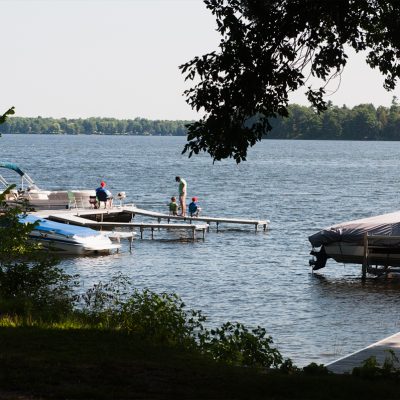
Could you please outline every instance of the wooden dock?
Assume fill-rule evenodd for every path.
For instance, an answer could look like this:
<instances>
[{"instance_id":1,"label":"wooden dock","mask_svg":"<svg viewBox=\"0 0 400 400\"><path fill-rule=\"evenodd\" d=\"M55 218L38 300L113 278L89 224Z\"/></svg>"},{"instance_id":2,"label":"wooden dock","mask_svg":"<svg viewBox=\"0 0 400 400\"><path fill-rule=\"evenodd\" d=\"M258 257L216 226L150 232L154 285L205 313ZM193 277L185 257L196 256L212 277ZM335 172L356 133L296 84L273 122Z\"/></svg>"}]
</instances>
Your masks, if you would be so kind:
<instances>
[{"instance_id":1,"label":"wooden dock","mask_svg":"<svg viewBox=\"0 0 400 400\"><path fill-rule=\"evenodd\" d=\"M238 219L236 218L225 218L205 216L194 217L186 216L175 216L157 212L141 209L133 205L120 205L107 209L79 208L75 208L67 210L48 210L36 212L34 214L42 217L51 219L50 216L52 217L63 214L79 216L85 218L85 216L96 215L101 216L106 214L129 213L133 219L136 215L156 219L162 230L164 224L160 224L162 220L166 220L168 224L172 221L178 221L201 227L198 229L203 229L203 227L206 223L208 230L211 223L215 223L218 231L219 225L223 223L228 224L235 224L254 225L256 232L261 225L264 231L266 230L270 222L269 220ZM199 222L203 222L205 224L199 224Z\"/></svg>"},{"instance_id":2,"label":"wooden dock","mask_svg":"<svg viewBox=\"0 0 400 400\"><path fill-rule=\"evenodd\" d=\"M215 223L218 231L219 225L222 223L231 224L235 224L254 225L256 232L259 226L262 226L264 231L266 230L268 225L271 222L268 220L259 220L245 219L227 218L204 216L193 217L187 216L184 217L180 216L175 216L157 212L141 209L133 206L129 208L133 213L135 215L148 216L146 217L154 218L161 222L161 220L166 220L169 222L174 220L187 221L190 223L202 221L208 224Z\"/></svg>"},{"instance_id":3,"label":"wooden dock","mask_svg":"<svg viewBox=\"0 0 400 400\"><path fill-rule=\"evenodd\" d=\"M130 230L139 229L141 238L143 238L143 234L145 229L151 230L151 237L154 238L154 231L159 229L174 230L185 230L191 232L191 239L196 240L196 231L201 231L203 240L205 237L205 231L208 230L208 224L189 224L177 223L173 224L165 223L124 222L95 221L83 217L95 214L102 216L109 214L116 214L120 212L125 212L129 209L116 207L111 209L80 209L56 210L48 210L36 212L33 214L39 217L63 223L89 227L100 230L104 229L121 228L126 228Z\"/></svg>"},{"instance_id":4,"label":"wooden dock","mask_svg":"<svg viewBox=\"0 0 400 400\"><path fill-rule=\"evenodd\" d=\"M389 350L394 352L398 359L400 359L400 332L374 343L365 348L326 365L329 371L338 374L352 373L353 368L362 366L365 360L373 356L375 357L380 366L382 366L386 358L392 359L390 358ZM399 364L394 366L399 367Z\"/></svg>"}]
</instances>

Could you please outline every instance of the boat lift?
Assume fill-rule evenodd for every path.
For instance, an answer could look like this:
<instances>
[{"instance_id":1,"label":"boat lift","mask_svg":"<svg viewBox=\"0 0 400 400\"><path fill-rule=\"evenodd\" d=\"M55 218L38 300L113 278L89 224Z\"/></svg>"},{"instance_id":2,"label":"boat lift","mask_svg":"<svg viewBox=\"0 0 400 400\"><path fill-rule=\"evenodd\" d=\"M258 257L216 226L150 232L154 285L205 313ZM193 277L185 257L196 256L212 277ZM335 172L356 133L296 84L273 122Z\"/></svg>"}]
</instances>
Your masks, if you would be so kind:
<instances>
[{"instance_id":1,"label":"boat lift","mask_svg":"<svg viewBox=\"0 0 400 400\"><path fill-rule=\"evenodd\" d=\"M366 274L368 273L379 277L391 273L400 273L400 236L376 235L369 235L365 233L363 242L364 246L363 252L362 273L362 280L366 279ZM379 257L379 264L373 260Z\"/></svg>"}]
</instances>

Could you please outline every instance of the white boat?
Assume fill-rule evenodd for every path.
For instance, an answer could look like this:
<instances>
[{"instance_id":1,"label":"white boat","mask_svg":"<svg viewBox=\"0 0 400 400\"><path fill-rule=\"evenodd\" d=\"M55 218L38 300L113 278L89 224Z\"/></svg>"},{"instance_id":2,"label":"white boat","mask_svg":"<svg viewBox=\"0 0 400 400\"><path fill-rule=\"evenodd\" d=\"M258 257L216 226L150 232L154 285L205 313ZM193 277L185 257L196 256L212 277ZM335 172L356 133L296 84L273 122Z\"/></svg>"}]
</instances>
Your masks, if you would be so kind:
<instances>
[{"instance_id":1,"label":"white boat","mask_svg":"<svg viewBox=\"0 0 400 400\"><path fill-rule=\"evenodd\" d=\"M43 247L59 253L80 255L93 254L109 254L117 250L121 247L119 244L113 244L107 234L85 227L78 226L60 223L41 218L31 215L26 215L20 218L21 223L37 223L30 234L30 238L39 242Z\"/></svg>"},{"instance_id":2,"label":"white boat","mask_svg":"<svg viewBox=\"0 0 400 400\"><path fill-rule=\"evenodd\" d=\"M52 191L40 189L29 175L22 171L16 164L7 162L0 162L0 168L5 168L14 171L21 176L20 188L14 189L6 196L6 202L11 205L16 204L22 204L28 201L28 205L36 210L45 209L63 209L75 207L88 208L93 200L96 196L95 190L60 190ZM5 190L11 184L0 174L0 183L3 188L0 192Z\"/></svg>"},{"instance_id":3,"label":"white boat","mask_svg":"<svg viewBox=\"0 0 400 400\"><path fill-rule=\"evenodd\" d=\"M342 223L328 227L310 236L309 240L314 249L310 253L316 258L310 261L314 271L325 267L327 259L331 258L338 262L344 263L363 264L368 256L368 264L372 265L388 267L400 267L400 211L391 213Z\"/></svg>"}]
</instances>

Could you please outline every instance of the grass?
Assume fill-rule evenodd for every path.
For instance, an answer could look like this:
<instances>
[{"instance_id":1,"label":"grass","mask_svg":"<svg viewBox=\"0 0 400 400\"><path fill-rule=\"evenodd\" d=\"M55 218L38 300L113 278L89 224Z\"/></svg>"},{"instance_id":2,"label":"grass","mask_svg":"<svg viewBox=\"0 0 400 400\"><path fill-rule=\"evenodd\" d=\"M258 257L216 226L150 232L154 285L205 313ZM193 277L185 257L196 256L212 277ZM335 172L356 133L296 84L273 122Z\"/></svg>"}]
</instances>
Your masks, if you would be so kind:
<instances>
[{"instance_id":1,"label":"grass","mask_svg":"<svg viewBox=\"0 0 400 400\"><path fill-rule=\"evenodd\" d=\"M230 367L219 364L194 352L174 347L154 346L134 335L116 331L85 329L63 329L28 327L1 327L0 332L0 390L0 399L22 398L31 399L179 399L356 399L391 399L398 398L400 381L381 378L369 380L347 376L330 375L326 376L308 376L304 374L285 375L277 373L267 373L247 368Z\"/></svg>"}]
</instances>

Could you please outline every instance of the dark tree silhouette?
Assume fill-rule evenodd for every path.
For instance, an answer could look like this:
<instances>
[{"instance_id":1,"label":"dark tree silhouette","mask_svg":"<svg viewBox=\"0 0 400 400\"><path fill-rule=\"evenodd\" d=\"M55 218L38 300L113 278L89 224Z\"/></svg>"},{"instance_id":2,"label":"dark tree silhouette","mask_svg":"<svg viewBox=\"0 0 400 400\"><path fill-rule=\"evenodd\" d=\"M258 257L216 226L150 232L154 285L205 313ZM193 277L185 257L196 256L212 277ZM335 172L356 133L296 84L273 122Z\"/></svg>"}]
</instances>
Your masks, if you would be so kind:
<instances>
[{"instance_id":1,"label":"dark tree silhouette","mask_svg":"<svg viewBox=\"0 0 400 400\"><path fill-rule=\"evenodd\" d=\"M385 77L384 87L388 90L393 89L400 74L400 37L398 30L400 23L400 0L210 0L203 0L216 18L218 31L221 35L219 50L193 59L180 67L185 79L194 81L194 86L185 92L187 102L193 109L205 111L204 117L188 125L188 142L182 152L189 152L189 157L202 151L207 152L216 160L232 157L238 162L246 159L247 149L261 139L271 128L270 120L276 116L287 117L288 93L306 84L308 73L321 79L326 83L342 71L347 59L344 45L354 48L356 51L367 50L366 62L373 68L378 68ZM324 86L314 88L309 86L306 93L311 105L319 112L326 109Z\"/></svg>"},{"instance_id":2,"label":"dark tree silhouette","mask_svg":"<svg viewBox=\"0 0 400 400\"><path fill-rule=\"evenodd\" d=\"M4 123L9 115L11 115L15 114L15 112L14 107L12 107L6 111L3 115L0 115L0 124Z\"/></svg>"}]
</instances>

